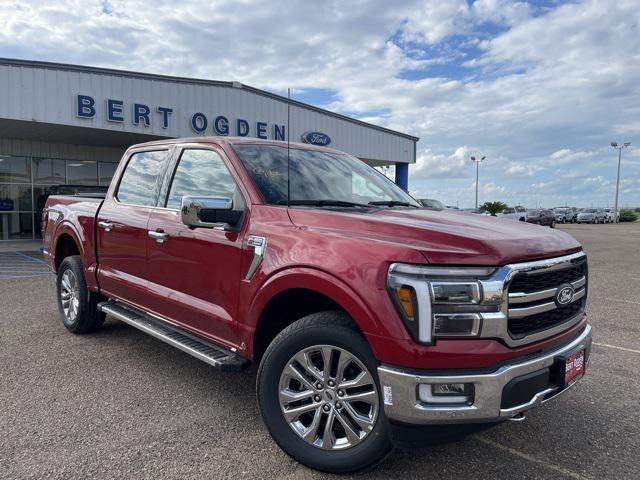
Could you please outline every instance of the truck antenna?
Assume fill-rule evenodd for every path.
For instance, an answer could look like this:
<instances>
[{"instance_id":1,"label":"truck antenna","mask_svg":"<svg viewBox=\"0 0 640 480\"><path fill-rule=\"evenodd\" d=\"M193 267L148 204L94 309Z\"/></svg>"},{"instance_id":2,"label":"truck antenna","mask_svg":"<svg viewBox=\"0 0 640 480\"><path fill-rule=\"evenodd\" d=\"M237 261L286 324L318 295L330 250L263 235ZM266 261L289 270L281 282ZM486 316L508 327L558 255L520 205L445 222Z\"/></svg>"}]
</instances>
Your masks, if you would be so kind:
<instances>
[{"instance_id":1,"label":"truck antenna","mask_svg":"<svg viewBox=\"0 0 640 480\"><path fill-rule=\"evenodd\" d=\"M291 207L290 206L290 87L287 90L287 124L286 128L287 140L287 208Z\"/></svg>"}]
</instances>

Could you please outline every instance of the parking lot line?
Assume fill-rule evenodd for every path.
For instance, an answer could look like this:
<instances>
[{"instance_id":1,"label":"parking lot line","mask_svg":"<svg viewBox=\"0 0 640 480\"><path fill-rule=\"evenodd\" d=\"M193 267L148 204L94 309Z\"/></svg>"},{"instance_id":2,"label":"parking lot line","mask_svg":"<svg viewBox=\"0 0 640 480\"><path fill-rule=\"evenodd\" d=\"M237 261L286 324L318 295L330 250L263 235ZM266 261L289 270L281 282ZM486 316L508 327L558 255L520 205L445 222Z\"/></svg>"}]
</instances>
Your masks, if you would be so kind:
<instances>
[{"instance_id":1,"label":"parking lot line","mask_svg":"<svg viewBox=\"0 0 640 480\"><path fill-rule=\"evenodd\" d=\"M618 346L602 343L597 342L593 342L594 345L606 347L620 350L640 354L640 350L637 350Z\"/></svg>"},{"instance_id":2,"label":"parking lot line","mask_svg":"<svg viewBox=\"0 0 640 480\"><path fill-rule=\"evenodd\" d=\"M548 463L545 461L528 454L507 446L501 444L483 436L477 435L472 436L481 442L493 447L507 452L533 463L546 467L546 468L562 474L570 478L580 480L591 479L595 477L582 475L562 467Z\"/></svg>"}]
</instances>

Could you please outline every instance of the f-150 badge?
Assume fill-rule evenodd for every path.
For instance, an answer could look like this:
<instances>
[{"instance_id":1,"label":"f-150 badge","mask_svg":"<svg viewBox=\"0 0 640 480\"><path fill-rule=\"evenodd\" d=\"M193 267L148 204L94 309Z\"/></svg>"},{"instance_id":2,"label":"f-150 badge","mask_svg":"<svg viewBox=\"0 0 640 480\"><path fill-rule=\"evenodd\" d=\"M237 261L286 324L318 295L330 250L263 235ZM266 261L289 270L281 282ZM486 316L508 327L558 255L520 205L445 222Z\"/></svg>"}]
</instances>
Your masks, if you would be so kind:
<instances>
[{"instance_id":1,"label":"f-150 badge","mask_svg":"<svg viewBox=\"0 0 640 480\"><path fill-rule=\"evenodd\" d=\"M251 278L261 263L264 257L267 242L265 237L252 235L249 235L247 245L254 248L254 253L253 257L246 274L244 279L248 280Z\"/></svg>"}]
</instances>

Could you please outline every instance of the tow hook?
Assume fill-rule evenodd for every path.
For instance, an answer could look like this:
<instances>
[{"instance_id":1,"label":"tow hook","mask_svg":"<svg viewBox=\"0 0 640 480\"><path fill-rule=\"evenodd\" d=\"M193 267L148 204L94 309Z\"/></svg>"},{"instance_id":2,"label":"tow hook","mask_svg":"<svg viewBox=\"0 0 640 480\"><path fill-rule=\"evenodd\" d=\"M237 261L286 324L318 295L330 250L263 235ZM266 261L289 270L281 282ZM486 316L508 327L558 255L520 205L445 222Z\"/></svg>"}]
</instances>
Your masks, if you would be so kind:
<instances>
[{"instance_id":1,"label":"tow hook","mask_svg":"<svg viewBox=\"0 0 640 480\"><path fill-rule=\"evenodd\" d=\"M520 422L526 420L526 417L524 412L522 412L508 419L509 421Z\"/></svg>"}]
</instances>

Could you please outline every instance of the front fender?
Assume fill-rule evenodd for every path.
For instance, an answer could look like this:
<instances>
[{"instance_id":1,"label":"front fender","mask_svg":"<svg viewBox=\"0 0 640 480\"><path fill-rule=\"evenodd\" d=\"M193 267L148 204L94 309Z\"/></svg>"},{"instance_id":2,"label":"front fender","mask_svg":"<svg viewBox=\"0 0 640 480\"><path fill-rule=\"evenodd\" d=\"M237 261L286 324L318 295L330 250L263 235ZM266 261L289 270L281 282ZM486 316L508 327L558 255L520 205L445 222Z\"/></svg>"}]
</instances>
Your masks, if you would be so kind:
<instances>
[{"instance_id":1,"label":"front fender","mask_svg":"<svg viewBox=\"0 0 640 480\"><path fill-rule=\"evenodd\" d=\"M383 335L386 330L379 319L367 304L349 285L338 278L322 270L309 267L295 267L279 271L264 282L255 295L246 312L244 325L241 326L243 340L247 347L249 356L253 355L253 342L252 337L255 333L262 314L269 301L279 294L287 290L298 289L307 289L326 296L339 305L346 311L366 336L373 335Z\"/></svg>"}]
</instances>

